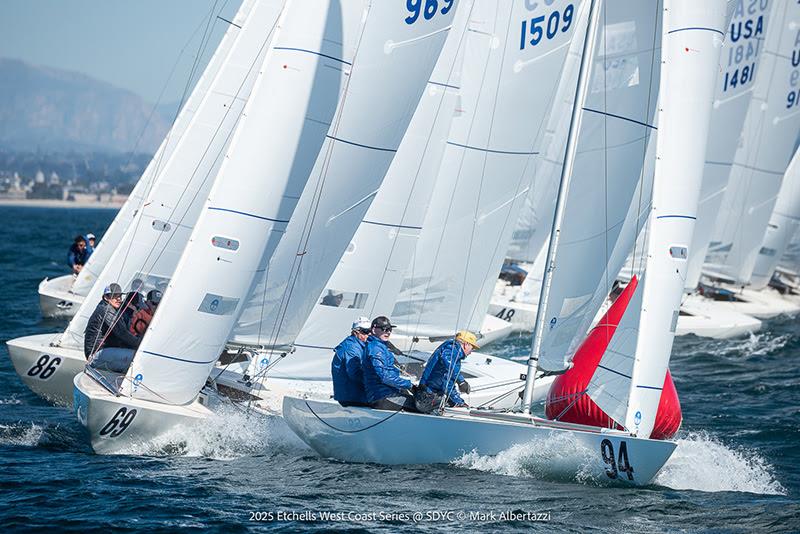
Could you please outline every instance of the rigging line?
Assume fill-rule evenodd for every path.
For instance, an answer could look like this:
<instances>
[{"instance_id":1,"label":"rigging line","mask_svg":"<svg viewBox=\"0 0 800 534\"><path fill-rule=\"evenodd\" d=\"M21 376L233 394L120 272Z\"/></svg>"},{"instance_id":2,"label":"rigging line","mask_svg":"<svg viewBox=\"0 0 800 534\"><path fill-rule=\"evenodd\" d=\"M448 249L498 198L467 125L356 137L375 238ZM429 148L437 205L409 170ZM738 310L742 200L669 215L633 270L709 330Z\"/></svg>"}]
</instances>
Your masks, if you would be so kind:
<instances>
[{"instance_id":1,"label":"rigging line","mask_svg":"<svg viewBox=\"0 0 800 534\"><path fill-rule=\"evenodd\" d=\"M604 150L603 157L604 203L604 228L603 237L604 241L605 263L606 267L604 270L605 291L604 300L607 299L610 293L610 275L608 267L609 263L609 252L608 248L609 230L608 198L609 194L608 187L608 104L607 100L608 92L608 76L603 76L604 91L603 92L603 142ZM602 39L604 69L608 57L607 48L607 36L605 30ZM606 3L603 10L603 24L604 28L608 28L607 19L608 9ZM608 329L603 329L606 336L606 344L611 340L608 334ZM587 110L584 101L583 110Z\"/></svg>"},{"instance_id":2,"label":"rigging line","mask_svg":"<svg viewBox=\"0 0 800 534\"><path fill-rule=\"evenodd\" d=\"M210 39L210 30L212 18L219 0L215 0L205 25L205 29L199 45L188 77L183 89L180 101L175 113L175 118L170 129L167 133L164 143L164 150L160 152L149 184L148 189L142 197L139 210L140 211L143 204L150 194L158 176L159 172L175 123L181 112L185 102L201 57ZM141 226L142 218L141 213L134 224L132 237L128 244L120 266L117 278L121 276L131 250L137 233ZM202 22L194 31L191 38L193 38L202 24ZM179 60L188 44L188 41L179 55ZM227 4L227 0L223 6Z\"/></svg>"},{"instance_id":3,"label":"rigging line","mask_svg":"<svg viewBox=\"0 0 800 534\"><path fill-rule=\"evenodd\" d=\"M226 110L209 142L180 194L167 219L172 220L179 207L184 196L190 188L199 169L209 152L211 145L221 129L233 106L226 106ZM205 176L195 190L194 194L175 224L181 225L191 210L191 208L201 191L203 186L210 177L217 160L223 155L224 149L236 129L235 125L229 132L223 147L216 155ZM265 47L269 42L277 24L277 20L268 33L259 50L253 59L248 69L248 76L244 77L232 101L238 100L247 79L254 68ZM173 231L166 239L161 248L152 262L153 267L158 262L175 235ZM158 243L162 240L160 235L141 264L141 271L147 270L147 263L158 248ZM244 107L237 113L236 124L240 121L243 113Z\"/></svg>"},{"instance_id":4,"label":"rigging line","mask_svg":"<svg viewBox=\"0 0 800 534\"><path fill-rule=\"evenodd\" d=\"M289 282L280 299L278 316L275 321L270 335L271 345L276 345L283 325L298 276L313 229L321 198L321 194L325 184L335 144L332 139L324 156L319 180L312 201L312 209L307 213L304 221L303 228L289 274ZM353 70L351 69L350 76L346 76L341 93L341 99L338 103L335 116L328 133L329 137L339 137L338 132L341 125L341 119L348 101L349 89ZM351 64L355 68L367 26L370 21L370 14L372 10L372 2L366 6L355 47ZM266 286L269 270L265 276L264 294L262 298L262 308L257 341L261 343L264 319L264 310L266 303ZM317 159L322 155L318 154Z\"/></svg>"},{"instance_id":5,"label":"rigging line","mask_svg":"<svg viewBox=\"0 0 800 534\"><path fill-rule=\"evenodd\" d=\"M411 201L421 174L423 163L426 159L431 142L431 138L438 122L447 94L446 90L441 93L441 97L436 105L436 111L420 157L408 195L405 202L400 220L400 225L405 225ZM462 51L466 36L466 30L474 8L474 1L469 5L469 12L466 17L464 27L459 37L458 46L453 57L453 61L449 68L445 84L428 81L429 83L447 88L453 88L452 83L453 73L460 58L463 65ZM377 296L381 294L387 273L388 267L396 251L398 239L394 239L390 246L390 254L385 258L384 265L376 291L376 297L373 301L370 313L375 314L375 305L378 301ZM412 256L409 272L413 274L416 261L415 252ZM422 227L416 237L418 243L424 227L424 217L423 215ZM459 87L462 82L459 78ZM398 297L395 295L395 303ZM461 89L457 86L456 91ZM438 166L436 172L438 173Z\"/></svg>"},{"instance_id":6,"label":"rigging line","mask_svg":"<svg viewBox=\"0 0 800 534\"><path fill-rule=\"evenodd\" d=\"M486 174L488 157L485 153L482 163L480 179L478 186L473 223L470 234L468 250L470 254L467 259L462 280L456 318L455 330L458 330L461 314L463 310L465 291L467 284L467 280L471 254L475 240L475 237L480 209L480 205ZM494 130L494 125L497 112L498 102L503 71L501 68L498 72L494 93L488 131L488 138L487 147L489 146ZM504 64L508 49L509 34L512 22L511 23L513 9L509 9L508 15L508 19L506 23L504 44L502 53L500 57L500 65Z\"/></svg>"},{"instance_id":7,"label":"rigging line","mask_svg":"<svg viewBox=\"0 0 800 534\"><path fill-rule=\"evenodd\" d=\"M445 233L443 230L440 234L430 271L424 284L424 290L417 318L417 323L412 330L415 332L419 331L426 309L425 310L433 279L433 275L437 266L442 248L442 243L445 237ZM484 85L486 81L486 76L481 76L480 82L477 93L477 98L473 103L472 115L467 132L466 139L469 140L476 121L476 109L483 93ZM461 180L466 150L462 150L453 186L451 191L458 191L458 187ZM486 73L491 56L491 37L493 36L483 32L474 32L478 35L488 37L489 45L483 67L480 72ZM450 216L452 212L455 199L455 193L450 198L444 220L445 224L450 220ZM441 177L441 171L437 181L437 186L440 187ZM500 6L495 6L495 18L497 15L497 10ZM458 326L456 323L456 330Z\"/></svg>"},{"instance_id":8,"label":"rigging line","mask_svg":"<svg viewBox=\"0 0 800 534\"><path fill-rule=\"evenodd\" d=\"M334 430L342 433L351 434L359 433L375 427L387 421L404 410L402 408L396 411L394 411L387 417L363 428L355 430L346 430L338 428L329 423L320 417L309 404L307 401L305 403L310 412L321 422L326 426ZM389 410L380 410L384 412Z\"/></svg>"}]
</instances>

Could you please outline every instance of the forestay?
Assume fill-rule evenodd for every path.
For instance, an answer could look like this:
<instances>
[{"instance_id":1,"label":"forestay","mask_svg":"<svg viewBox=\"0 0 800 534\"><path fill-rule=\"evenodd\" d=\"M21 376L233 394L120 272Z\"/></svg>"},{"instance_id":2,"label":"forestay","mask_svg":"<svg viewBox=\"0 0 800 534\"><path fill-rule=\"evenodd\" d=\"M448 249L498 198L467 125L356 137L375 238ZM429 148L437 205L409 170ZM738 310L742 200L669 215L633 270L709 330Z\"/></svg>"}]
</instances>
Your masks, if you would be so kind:
<instances>
[{"instance_id":1,"label":"forestay","mask_svg":"<svg viewBox=\"0 0 800 534\"><path fill-rule=\"evenodd\" d=\"M578 17L580 2L562 0L548 3L477 1L467 39L462 80L462 114L454 118L429 208L403 290L392 317L405 334L429 336L448 336L463 328L479 331L521 207L533 178L535 156L541 152L543 126L555 99L555 93Z\"/></svg>"},{"instance_id":2,"label":"forestay","mask_svg":"<svg viewBox=\"0 0 800 534\"><path fill-rule=\"evenodd\" d=\"M262 0L256 4L244 23L222 65L168 161L164 163L146 201L128 228L114 255L108 261L97 281L63 335L60 344L73 347L82 347L87 322L101 298L104 286L117 281L127 290L134 279L142 279L145 291L156 287L163 290L174 271L210 189L245 103L251 92L284 0Z\"/></svg>"},{"instance_id":3,"label":"forestay","mask_svg":"<svg viewBox=\"0 0 800 534\"><path fill-rule=\"evenodd\" d=\"M693 0L665 0L657 159L653 189L653 203L649 223L644 277L637 286L617 331L590 383L587 392L603 411L639 437L649 437L654 424L668 365L678 318L702 178L714 90L725 22L725 0L698 3ZM691 84L692 91L685 90Z\"/></svg>"},{"instance_id":4,"label":"forestay","mask_svg":"<svg viewBox=\"0 0 800 534\"><path fill-rule=\"evenodd\" d=\"M740 141L743 126L751 100L756 73L761 71L764 32L770 23L770 6L766 0L756 2L729 2L733 8L731 20L728 26L720 59L720 69L717 79L705 165L694 235L690 248L690 255L685 288L687 292L694 292L699 283L703 266L728 183L735 154Z\"/></svg>"},{"instance_id":5,"label":"forestay","mask_svg":"<svg viewBox=\"0 0 800 534\"><path fill-rule=\"evenodd\" d=\"M74 282L70 291L78 295L86 296L102 271L111 256L117 250L126 231L133 222L137 213L141 208L155 181L159 179L163 165L169 159L196 112L240 32L242 26L252 10L257 0L244 0L207 65L168 133L142 174L136 185L119 211Z\"/></svg>"},{"instance_id":6,"label":"forestay","mask_svg":"<svg viewBox=\"0 0 800 534\"><path fill-rule=\"evenodd\" d=\"M723 252L711 258L709 273L742 284L749 282L786 169L794 151L800 120L800 51L797 44L800 37L800 5L796 2L773 2L771 22L766 31L764 54L756 77L752 101L744 124L742 144L737 151L715 231Z\"/></svg>"},{"instance_id":7,"label":"forestay","mask_svg":"<svg viewBox=\"0 0 800 534\"><path fill-rule=\"evenodd\" d=\"M619 255L617 270L621 267L630 249L619 251L617 245L632 203L639 209L643 199L634 196L642 174L649 140L656 128L653 124L659 80L661 2L644 2L629 0L610 0L603 3L597 40L594 44L594 63L588 82L588 91L577 138L577 150L554 262L550 267L552 279L542 321L543 327L538 367L547 371L559 371L565 368L612 285L617 273L608 272L609 259ZM637 232L630 232L634 240Z\"/></svg>"},{"instance_id":8,"label":"forestay","mask_svg":"<svg viewBox=\"0 0 800 534\"><path fill-rule=\"evenodd\" d=\"M757 290L766 287L769 283L780 259L784 254L790 242L800 226L800 151L796 150L784 176L777 202L769 222L765 237L759 252L750 281L750 286Z\"/></svg>"},{"instance_id":9,"label":"forestay","mask_svg":"<svg viewBox=\"0 0 800 534\"><path fill-rule=\"evenodd\" d=\"M437 3L373 2L357 59L360 69L350 80L340 117L328 136L297 208L298 215L288 225L285 236L247 302L231 339L233 343L254 346L283 347L293 344L371 204L399 147L449 32L458 4L454 1L441 1ZM380 269L379 263L372 268Z\"/></svg>"}]
</instances>

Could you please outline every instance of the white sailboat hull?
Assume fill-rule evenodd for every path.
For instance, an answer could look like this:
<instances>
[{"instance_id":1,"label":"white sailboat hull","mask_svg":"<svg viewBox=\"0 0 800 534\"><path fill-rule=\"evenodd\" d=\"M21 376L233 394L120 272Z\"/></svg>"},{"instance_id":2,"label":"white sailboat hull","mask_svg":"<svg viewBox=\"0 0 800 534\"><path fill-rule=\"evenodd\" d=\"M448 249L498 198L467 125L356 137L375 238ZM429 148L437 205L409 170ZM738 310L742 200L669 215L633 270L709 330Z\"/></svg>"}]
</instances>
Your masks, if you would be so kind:
<instances>
[{"instance_id":1,"label":"white sailboat hull","mask_svg":"<svg viewBox=\"0 0 800 534\"><path fill-rule=\"evenodd\" d=\"M479 415L472 415L466 410L450 410L443 416L424 415L353 407L345 408L333 402L284 397L283 412L287 423L298 436L322 456L346 461L386 464L421 464L448 463L462 458L465 454L496 455L515 445L532 445L532 449L542 451L542 472L550 476L574 478L588 476L602 480L612 479L635 484L647 484L653 479L675 449L676 443L635 438L622 433L592 431L543 422L541 426L529 422L502 420ZM560 442L561 450L554 456L552 441ZM617 469L612 469L611 462L604 461L603 451L607 457L613 457ZM632 466L632 473L619 471L626 465ZM618 459L624 447L625 464Z\"/></svg>"},{"instance_id":2,"label":"white sailboat hull","mask_svg":"<svg viewBox=\"0 0 800 534\"><path fill-rule=\"evenodd\" d=\"M92 447L97 454L118 454L127 452L142 444L146 444L179 426L186 426L200 424L211 414L210 410L202 404L200 396L188 405L178 406L162 404L125 397L116 397L84 372L74 377L74 397L73 408L79 421L89 432Z\"/></svg>"},{"instance_id":3,"label":"white sailboat hull","mask_svg":"<svg viewBox=\"0 0 800 534\"><path fill-rule=\"evenodd\" d=\"M488 313L484 318L480 331L481 337L479 340L481 347L500 341L506 338L514 332L512 325ZM401 330L395 330L392 335L391 339L394 345L404 351L413 349L425 352L432 352L441 344L443 340L439 339L432 341L426 337L418 337L415 341L413 336L406 334Z\"/></svg>"},{"instance_id":4,"label":"white sailboat hull","mask_svg":"<svg viewBox=\"0 0 800 534\"><path fill-rule=\"evenodd\" d=\"M738 312L725 302L715 301L692 293L681 303L681 312L687 315L680 315L677 323L676 336L692 334L702 337L721 339L726 339L749 334L759 331L762 326L762 322L754 317Z\"/></svg>"},{"instance_id":5,"label":"white sailboat hull","mask_svg":"<svg viewBox=\"0 0 800 534\"><path fill-rule=\"evenodd\" d=\"M75 278L72 274L68 274L51 279L45 278L38 286L39 299L41 312L43 317L54 318L68 318L73 317L85 298L70 291Z\"/></svg>"},{"instance_id":6,"label":"white sailboat hull","mask_svg":"<svg viewBox=\"0 0 800 534\"><path fill-rule=\"evenodd\" d=\"M722 288L734 292L738 301L719 301L725 308L760 319L771 319L783 315L795 316L800 312L800 306L782 297L778 292L771 288L766 288L762 290L756 290L721 284Z\"/></svg>"},{"instance_id":7,"label":"white sailboat hull","mask_svg":"<svg viewBox=\"0 0 800 534\"><path fill-rule=\"evenodd\" d=\"M59 334L40 334L17 338L7 342L8 352L15 369L23 383L37 395L46 400L58 405L71 406L73 398L72 389L75 375L82 372L86 364L86 359L81 351L70 348L51 346L51 342L58 341Z\"/></svg>"}]
</instances>

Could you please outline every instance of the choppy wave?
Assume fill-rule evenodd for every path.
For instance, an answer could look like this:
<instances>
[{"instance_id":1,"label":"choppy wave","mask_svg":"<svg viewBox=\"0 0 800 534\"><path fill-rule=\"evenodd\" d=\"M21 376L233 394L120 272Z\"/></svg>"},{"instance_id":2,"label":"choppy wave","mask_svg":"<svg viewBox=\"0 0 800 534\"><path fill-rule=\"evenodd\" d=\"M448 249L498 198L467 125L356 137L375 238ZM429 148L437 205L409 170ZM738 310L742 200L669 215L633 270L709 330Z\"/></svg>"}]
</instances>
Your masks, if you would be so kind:
<instances>
[{"instance_id":1,"label":"choppy wave","mask_svg":"<svg viewBox=\"0 0 800 534\"><path fill-rule=\"evenodd\" d=\"M690 433L687 437L677 440L678 447L654 480L657 484L680 490L694 490L710 492L732 491L762 494L785 495L787 490L774 478L772 466L756 451L742 448L731 448L704 432Z\"/></svg>"},{"instance_id":2,"label":"choppy wave","mask_svg":"<svg viewBox=\"0 0 800 534\"><path fill-rule=\"evenodd\" d=\"M24 423L20 422L15 424L0 424L0 445L21 446L34 446L38 445L44 433L44 428L38 424L32 423Z\"/></svg>"}]
</instances>

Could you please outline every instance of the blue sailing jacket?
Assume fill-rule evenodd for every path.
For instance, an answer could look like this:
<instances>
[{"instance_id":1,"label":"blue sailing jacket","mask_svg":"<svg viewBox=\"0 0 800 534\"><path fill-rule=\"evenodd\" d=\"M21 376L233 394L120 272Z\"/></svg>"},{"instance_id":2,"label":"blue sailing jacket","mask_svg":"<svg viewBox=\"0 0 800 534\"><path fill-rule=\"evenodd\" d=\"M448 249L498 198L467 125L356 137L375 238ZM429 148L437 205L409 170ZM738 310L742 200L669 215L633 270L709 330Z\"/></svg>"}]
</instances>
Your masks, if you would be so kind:
<instances>
[{"instance_id":1,"label":"blue sailing jacket","mask_svg":"<svg viewBox=\"0 0 800 534\"><path fill-rule=\"evenodd\" d=\"M409 380L401 377L400 372L394 365L394 356L383 341L379 338L371 335L368 339L362 365L367 402L371 403L397 394L403 389L410 389L412 384Z\"/></svg>"},{"instance_id":2,"label":"blue sailing jacket","mask_svg":"<svg viewBox=\"0 0 800 534\"><path fill-rule=\"evenodd\" d=\"M449 339L440 345L433 353L429 359L420 380L420 385L427 387L429 391L442 395L447 394L452 402L459 404L464 403L455 384L464 380L460 372L461 368L461 362L466 356L460 344L454 339Z\"/></svg>"},{"instance_id":3,"label":"blue sailing jacket","mask_svg":"<svg viewBox=\"0 0 800 534\"><path fill-rule=\"evenodd\" d=\"M361 363L367 343L360 341L356 335L350 335L341 342L334 350L334 355L331 366L331 371L334 393L334 399L342 403L367 403L363 382L363 376Z\"/></svg>"}]
</instances>

